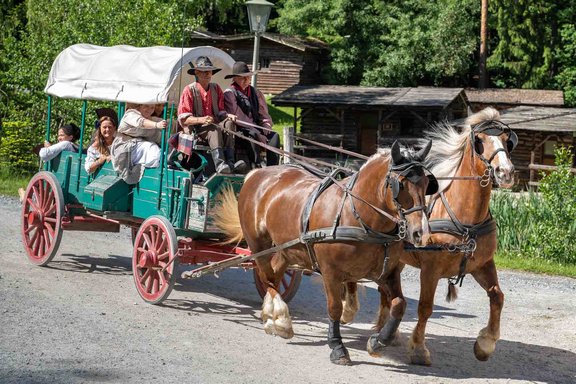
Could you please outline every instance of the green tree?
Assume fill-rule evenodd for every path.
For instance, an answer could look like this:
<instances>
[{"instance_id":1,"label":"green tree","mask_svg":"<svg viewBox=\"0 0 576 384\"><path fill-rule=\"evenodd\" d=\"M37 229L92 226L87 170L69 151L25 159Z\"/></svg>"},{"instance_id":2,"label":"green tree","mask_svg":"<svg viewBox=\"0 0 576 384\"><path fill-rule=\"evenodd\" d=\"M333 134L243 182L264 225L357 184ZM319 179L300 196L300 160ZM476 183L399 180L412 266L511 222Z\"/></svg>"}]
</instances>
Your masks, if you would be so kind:
<instances>
[{"instance_id":1,"label":"green tree","mask_svg":"<svg viewBox=\"0 0 576 384\"><path fill-rule=\"evenodd\" d=\"M559 68L559 72L555 79L559 88L564 90L564 95L566 106L576 107L576 27L572 24L565 24L560 31L562 44L557 50L557 55Z\"/></svg>"},{"instance_id":2,"label":"green tree","mask_svg":"<svg viewBox=\"0 0 576 384\"><path fill-rule=\"evenodd\" d=\"M331 75L328 80L333 83L358 84L384 86L443 85L459 85L468 81L469 73L474 65L473 56L477 45L479 5L476 1L443 0L438 2L403 1L345 0L330 0L322 2L309 2L302 0L285 0L279 14L277 25L280 32L295 35L316 37L329 43L332 50Z\"/></svg>"}]
</instances>

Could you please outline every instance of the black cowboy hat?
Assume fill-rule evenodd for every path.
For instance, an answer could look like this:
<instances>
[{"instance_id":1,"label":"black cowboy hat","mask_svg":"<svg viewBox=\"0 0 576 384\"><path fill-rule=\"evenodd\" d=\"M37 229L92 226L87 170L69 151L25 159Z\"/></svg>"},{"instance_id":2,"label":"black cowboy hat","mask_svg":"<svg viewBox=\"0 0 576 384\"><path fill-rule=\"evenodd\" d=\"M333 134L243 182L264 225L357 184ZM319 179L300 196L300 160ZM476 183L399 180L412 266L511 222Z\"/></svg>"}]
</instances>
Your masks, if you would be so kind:
<instances>
[{"instance_id":1,"label":"black cowboy hat","mask_svg":"<svg viewBox=\"0 0 576 384\"><path fill-rule=\"evenodd\" d=\"M225 76L225 79L234 78L232 77L239 76L251 76L257 73L257 71L250 71L248 66L245 62L241 61L238 61L233 64L232 74L228 75Z\"/></svg>"},{"instance_id":2,"label":"black cowboy hat","mask_svg":"<svg viewBox=\"0 0 576 384\"><path fill-rule=\"evenodd\" d=\"M221 70L221 68L218 68L213 65L210 59L206 56L199 56L195 61L195 63L189 62L189 63L191 67L187 72L188 74L193 75L195 70L204 71L212 71L213 74L215 74Z\"/></svg>"}]
</instances>

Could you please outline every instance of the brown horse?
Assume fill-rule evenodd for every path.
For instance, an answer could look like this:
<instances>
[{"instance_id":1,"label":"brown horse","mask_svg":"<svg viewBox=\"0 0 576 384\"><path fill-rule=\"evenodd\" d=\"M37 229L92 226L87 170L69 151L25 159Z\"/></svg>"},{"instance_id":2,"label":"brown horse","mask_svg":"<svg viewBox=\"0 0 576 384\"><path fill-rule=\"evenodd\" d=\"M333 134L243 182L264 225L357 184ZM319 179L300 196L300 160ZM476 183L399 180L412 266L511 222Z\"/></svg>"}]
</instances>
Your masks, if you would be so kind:
<instances>
[{"instance_id":1,"label":"brown horse","mask_svg":"<svg viewBox=\"0 0 576 384\"><path fill-rule=\"evenodd\" d=\"M404 237L416 246L424 245L428 239L428 222L424 211L425 193L437 191L437 185L432 175L426 175L422 162L430 149L431 142L415 155L402 155L396 142L390 150L381 150L370 158L357 173L340 181L330 176L323 180L303 169L292 166L275 166L255 170L247 175L237 201L232 193L225 194L220 211L216 213L218 225L235 241L245 239L253 254L286 244L291 246L278 251L274 258L269 254L256 259L260 279L268 286L261 311L265 332L290 339L294 335L288 307L278 292L280 280L288 266L294 265L321 272L326 293L329 321L328 343L331 349L331 361L337 364L350 364L350 357L342 342L339 326L342 312L341 292L343 283L365 278L380 282L387 271L385 264L386 248Z\"/></svg>"},{"instance_id":2,"label":"brown horse","mask_svg":"<svg viewBox=\"0 0 576 384\"><path fill-rule=\"evenodd\" d=\"M419 250L412 247L401 248L399 254L391 256L400 260L391 275L399 278L380 288L381 304L376 326L380 333L372 336L366 346L371 355L380 357L385 346L391 344L398 336L398 326L407 307L402 295L399 277L404 263L420 269L420 294L418 308L418 321L409 341L411 363L426 365L431 365L430 354L425 344L425 326L433 311L434 297L438 282L442 278L458 277L450 279L448 301L456 298L455 284L461 282L465 274L470 273L487 293L490 300L490 314L487 327L481 330L474 346L474 352L477 360L486 361L493 352L500 333L500 316L503 305L504 296L500 289L493 257L497 247L496 225L489 211L490 197L493 185L509 188L513 185L514 167L510 160L509 154L517 144L517 136L510 128L499 121L499 114L494 108L488 108L469 117L460 132L448 124L439 124L425 138L434 140L434 145L426 161L427 167L441 180L438 194L431 197L428 208L431 232L430 245ZM342 320L350 321L358 307L358 303L355 283L348 283L345 303L347 318Z\"/></svg>"}]
</instances>

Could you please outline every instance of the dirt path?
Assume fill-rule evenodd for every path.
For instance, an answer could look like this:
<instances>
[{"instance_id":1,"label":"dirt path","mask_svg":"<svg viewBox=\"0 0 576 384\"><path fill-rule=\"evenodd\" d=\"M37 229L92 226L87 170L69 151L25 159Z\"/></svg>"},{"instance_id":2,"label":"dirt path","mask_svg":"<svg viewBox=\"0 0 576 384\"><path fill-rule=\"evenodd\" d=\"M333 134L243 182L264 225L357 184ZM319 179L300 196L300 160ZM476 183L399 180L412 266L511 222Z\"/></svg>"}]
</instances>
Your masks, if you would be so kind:
<instances>
[{"instance_id":1,"label":"dirt path","mask_svg":"<svg viewBox=\"0 0 576 384\"><path fill-rule=\"evenodd\" d=\"M476 334L487 323L488 297L468 276L455 303L444 303L445 284L438 289L435 311L426 331L434 365L426 367L409 365L406 353L406 339L414 326L418 291L418 271L409 268L404 276L405 293L408 299L408 312L401 326L403 345L390 348L386 358L376 359L367 354L365 346L378 301L377 291L369 284L361 293L361 311L355 324L342 327L343 337L355 364L349 368L331 365L326 340L327 320L321 282L316 278L305 277L298 293L290 304L296 335L289 341L265 335L259 320L261 301L254 287L251 271L227 270L217 278L210 276L197 280L180 280L163 307L146 305L138 296L132 282L129 233L125 230L118 234L64 232L60 253L47 268L35 267L27 261L21 244L19 228L20 206L15 200L0 197L0 383L268 383L576 383L576 280L502 271L500 277L506 300L502 321L502 338L493 357L486 363L475 361L472 350Z\"/></svg>"}]
</instances>

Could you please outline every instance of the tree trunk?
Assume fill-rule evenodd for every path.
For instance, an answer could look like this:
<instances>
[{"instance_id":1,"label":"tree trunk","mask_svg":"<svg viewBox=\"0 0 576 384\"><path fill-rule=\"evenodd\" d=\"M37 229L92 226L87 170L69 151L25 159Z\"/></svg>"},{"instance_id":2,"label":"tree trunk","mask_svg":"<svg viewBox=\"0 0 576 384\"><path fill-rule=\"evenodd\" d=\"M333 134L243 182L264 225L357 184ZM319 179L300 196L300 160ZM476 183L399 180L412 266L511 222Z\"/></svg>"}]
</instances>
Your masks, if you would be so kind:
<instances>
[{"instance_id":1,"label":"tree trunk","mask_svg":"<svg viewBox=\"0 0 576 384\"><path fill-rule=\"evenodd\" d=\"M480 47L479 70L479 89L485 89L488 85L488 81L486 68L487 54L487 28L488 6L488 0L482 0L481 11L480 41Z\"/></svg>"}]
</instances>

